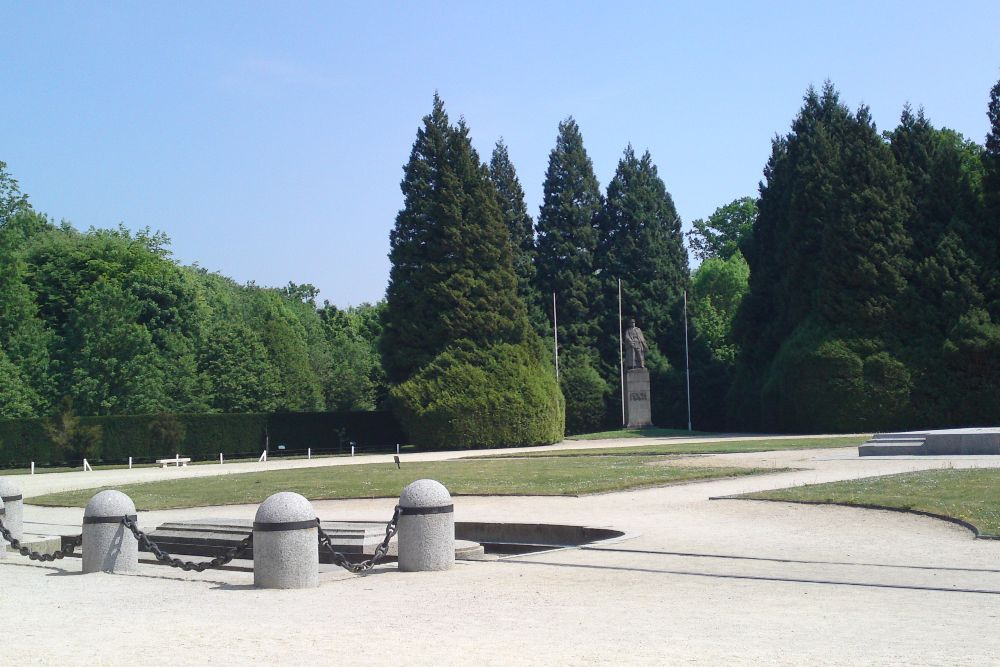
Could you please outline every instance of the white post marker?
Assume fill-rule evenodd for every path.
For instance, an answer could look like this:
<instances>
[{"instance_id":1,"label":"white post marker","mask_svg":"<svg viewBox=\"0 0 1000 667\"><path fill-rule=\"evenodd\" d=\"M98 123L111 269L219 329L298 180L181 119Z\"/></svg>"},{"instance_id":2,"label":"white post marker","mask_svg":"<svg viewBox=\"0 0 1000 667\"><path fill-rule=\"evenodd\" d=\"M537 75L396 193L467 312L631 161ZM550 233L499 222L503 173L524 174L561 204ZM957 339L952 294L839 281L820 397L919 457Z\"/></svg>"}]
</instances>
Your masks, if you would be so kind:
<instances>
[{"instance_id":1,"label":"white post marker","mask_svg":"<svg viewBox=\"0 0 1000 667\"><path fill-rule=\"evenodd\" d=\"M266 462L267 460L267 450L265 450L261 455L258 462Z\"/></svg>"},{"instance_id":2,"label":"white post marker","mask_svg":"<svg viewBox=\"0 0 1000 667\"><path fill-rule=\"evenodd\" d=\"M83 467L84 471L92 471L92 468L86 458L84 458L83 461Z\"/></svg>"},{"instance_id":3,"label":"white post marker","mask_svg":"<svg viewBox=\"0 0 1000 667\"><path fill-rule=\"evenodd\" d=\"M35 463L33 460L31 463L31 475L34 475L35 473Z\"/></svg>"},{"instance_id":4,"label":"white post marker","mask_svg":"<svg viewBox=\"0 0 1000 667\"><path fill-rule=\"evenodd\" d=\"M398 443L396 443L396 454L399 455L400 453L400 444Z\"/></svg>"},{"instance_id":5,"label":"white post marker","mask_svg":"<svg viewBox=\"0 0 1000 667\"><path fill-rule=\"evenodd\" d=\"M130 471L133 467L133 457L130 456L128 459L128 467Z\"/></svg>"},{"instance_id":6,"label":"white post marker","mask_svg":"<svg viewBox=\"0 0 1000 667\"><path fill-rule=\"evenodd\" d=\"M311 448L307 448L307 460L311 460Z\"/></svg>"},{"instance_id":7,"label":"white post marker","mask_svg":"<svg viewBox=\"0 0 1000 667\"><path fill-rule=\"evenodd\" d=\"M355 453L355 446L353 442L351 445L351 456L354 457Z\"/></svg>"},{"instance_id":8,"label":"white post marker","mask_svg":"<svg viewBox=\"0 0 1000 667\"><path fill-rule=\"evenodd\" d=\"M135 572L138 568L138 541L130 530L121 521L126 516L133 520L137 518L134 504L128 496L118 491L106 490L98 493L90 500L85 510L82 529L82 572L87 573L103 572L110 573Z\"/></svg>"},{"instance_id":9,"label":"white post marker","mask_svg":"<svg viewBox=\"0 0 1000 667\"><path fill-rule=\"evenodd\" d=\"M223 453L220 452L219 457L219 463L223 465L224 461Z\"/></svg>"},{"instance_id":10,"label":"white post marker","mask_svg":"<svg viewBox=\"0 0 1000 667\"><path fill-rule=\"evenodd\" d=\"M398 540L398 566L400 571L424 571L447 570L453 566L455 558L454 508L450 494L442 484L434 480L422 479L409 484L402 492L399 501Z\"/></svg>"}]
</instances>

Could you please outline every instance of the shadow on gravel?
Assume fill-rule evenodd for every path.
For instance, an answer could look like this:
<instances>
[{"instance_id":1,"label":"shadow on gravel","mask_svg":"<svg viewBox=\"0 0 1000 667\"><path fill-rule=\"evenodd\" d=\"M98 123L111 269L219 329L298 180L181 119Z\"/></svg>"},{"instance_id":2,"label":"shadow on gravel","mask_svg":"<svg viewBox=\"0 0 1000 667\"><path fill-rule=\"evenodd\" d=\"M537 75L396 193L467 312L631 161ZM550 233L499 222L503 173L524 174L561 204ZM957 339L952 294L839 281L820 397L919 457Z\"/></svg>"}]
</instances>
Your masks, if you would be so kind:
<instances>
[{"instance_id":1,"label":"shadow on gravel","mask_svg":"<svg viewBox=\"0 0 1000 667\"><path fill-rule=\"evenodd\" d=\"M937 566L908 565L842 561L804 560L773 558L748 556L665 551L622 549L583 546L582 550L674 556L684 557L758 561L781 563L835 565L889 568L942 571L1000 573L1000 569L972 568Z\"/></svg>"},{"instance_id":2,"label":"shadow on gravel","mask_svg":"<svg viewBox=\"0 0 1000 667\"><path fill-rule=\"evenodd\" d=\"M1000 590L937 587L913 585L842 581L819 579L790 578L753 575L724 574L701 572L660 569L550 562L534 561L518 559L506 559L498 562L509 564L515 564L611 571L617 571L699 577L717 579L761 581L793 583L885 589L923 591L954 593L967 593L1000 596Z\"/></svg>"}]
</instances>

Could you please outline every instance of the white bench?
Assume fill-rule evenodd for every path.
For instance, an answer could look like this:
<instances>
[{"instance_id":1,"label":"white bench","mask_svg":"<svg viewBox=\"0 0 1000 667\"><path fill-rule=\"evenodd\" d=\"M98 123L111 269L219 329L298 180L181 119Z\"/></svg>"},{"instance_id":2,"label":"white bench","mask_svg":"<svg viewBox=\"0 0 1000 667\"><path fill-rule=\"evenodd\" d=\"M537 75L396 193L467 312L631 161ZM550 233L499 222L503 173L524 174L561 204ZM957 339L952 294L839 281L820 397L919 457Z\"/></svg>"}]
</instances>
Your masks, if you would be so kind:
<instances>
[{"instance_id":1,"label":"white bench","mask_svg":"<svg viewBox=\"0 0 1000 667\"><path fill-rule=\"evenodd\" d=\"M167 468L169 464L173 464L178 467L182 466L186 467L191 460L190 458L181 458L180 456L168 459L160 459L156 461L163 469Z\"/></svg>"}]
</instances>

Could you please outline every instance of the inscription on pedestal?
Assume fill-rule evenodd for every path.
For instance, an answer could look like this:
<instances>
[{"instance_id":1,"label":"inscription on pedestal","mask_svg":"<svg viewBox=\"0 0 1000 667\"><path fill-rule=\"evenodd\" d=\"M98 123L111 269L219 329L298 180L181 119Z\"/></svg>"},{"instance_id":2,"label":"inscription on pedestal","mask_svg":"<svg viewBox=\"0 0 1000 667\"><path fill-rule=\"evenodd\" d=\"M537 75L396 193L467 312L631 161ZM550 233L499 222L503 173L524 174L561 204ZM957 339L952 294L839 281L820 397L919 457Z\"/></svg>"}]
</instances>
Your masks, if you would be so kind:
<instances>
[{"instance_id":1,"label":"inscription on pedestal","mask_svg":"<svg viewBox=\"0 0 1000 667\"><path fill-rule=\"evenodd\" d=\"M633 368L626 371L625 383L626 405L626 428L638 428L652 426L651 417L649 371L645 368Z\"/></svg>"}]
</instances>

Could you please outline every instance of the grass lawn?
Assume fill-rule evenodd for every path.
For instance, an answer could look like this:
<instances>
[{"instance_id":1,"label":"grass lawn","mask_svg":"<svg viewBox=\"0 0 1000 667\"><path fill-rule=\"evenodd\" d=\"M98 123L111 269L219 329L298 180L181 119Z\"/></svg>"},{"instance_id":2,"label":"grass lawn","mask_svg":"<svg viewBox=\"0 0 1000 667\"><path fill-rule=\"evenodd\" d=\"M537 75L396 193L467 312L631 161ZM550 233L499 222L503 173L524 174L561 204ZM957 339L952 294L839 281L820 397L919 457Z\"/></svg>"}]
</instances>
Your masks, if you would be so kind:
<instances>
[{"instance_id":1,"label":"grass lawn","mask_svg":"<svg viewBox=\"0 0 1000 667\"><path fill-rule=\"evenodd\" d=\"M630 438L651 438L674 437L696 437L712 435L712 433L682 429L650 428L634 429L624 429L567 436L568 440L584 440Z\"/></svg>"},{"instance_id":2,"label":"grass lawn","mask_svg":"<svg viewBox=\"0 0 1000 667\"><path fill-rule=\"evenodd\" d=\"M845 437L741 440L701 443L685 443L681 444L663 443L652 445L640 445L624 447L560 450L536 452L499 454L487 458L549 458L595 456L651 456L660 455L738 453L801 449L814 449L858 446L867 440L868 436L849 436Z\"/></svg>"},{"instance_id":3,"label":"grass lawn","mask_svg":"<svg viewBox=\"0 0 1000 667\"><path fill-rule=\"evenodd\" d=\"M665 465L647 465L657 457L612 456L529 460L470 460L406 463L398 470L394 464L369 464L297 469L196 478L128 485L115 488L131 496L139 510L147 510L261 502L271 494L281 491L295 491L311 499L396 497L405 485L419 478L437 479L455 495L578 495L752 474L773 473L774 469L710 467L673 467ZM53 506L84 506L99 488L44 495L27 499L30 504Z\"/></svg>"},{"instance_id":4,"label":"grass lawn","mask_svg":"<svg viewBox=\"0 0 1000 667\"><path fill-rule=\"evenodd\" d=\"M745 498L828 504L862 505L925 512L959 519L976 527L982 536L1000 537L1000 469L946 469L924 471L751 493L740 497Z\"/></svg>"}]
</instances>

